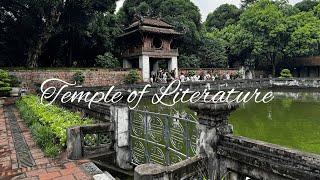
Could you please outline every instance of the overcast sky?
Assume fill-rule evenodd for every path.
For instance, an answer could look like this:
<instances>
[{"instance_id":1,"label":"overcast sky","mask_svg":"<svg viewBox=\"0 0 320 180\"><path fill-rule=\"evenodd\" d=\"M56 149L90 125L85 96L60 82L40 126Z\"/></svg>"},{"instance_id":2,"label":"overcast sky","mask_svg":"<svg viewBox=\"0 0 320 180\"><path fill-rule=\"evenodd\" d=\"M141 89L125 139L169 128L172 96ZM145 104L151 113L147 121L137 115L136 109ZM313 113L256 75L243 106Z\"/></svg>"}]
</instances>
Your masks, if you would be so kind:
<instances>
[{"instance_id":1,"label":"overcast sky","mask_svg":"<svg viewBox=\"0 0 320 180\"><path fill-rule=\"evenodd\" d=\"M229 4L233 4L239 7L240 7L240 4L241 0L190 0L193 2L198 6L201 12L202 16L202 20L204 21L209 13L213 11L222 4L228 3ZM117 3L117 9L119 9L122 5L124 1L125 0L119 0ZM292 4L294 4L298 2L303 1L301 0L290 0L288 1Z\"/></svg>"}]
</instances>

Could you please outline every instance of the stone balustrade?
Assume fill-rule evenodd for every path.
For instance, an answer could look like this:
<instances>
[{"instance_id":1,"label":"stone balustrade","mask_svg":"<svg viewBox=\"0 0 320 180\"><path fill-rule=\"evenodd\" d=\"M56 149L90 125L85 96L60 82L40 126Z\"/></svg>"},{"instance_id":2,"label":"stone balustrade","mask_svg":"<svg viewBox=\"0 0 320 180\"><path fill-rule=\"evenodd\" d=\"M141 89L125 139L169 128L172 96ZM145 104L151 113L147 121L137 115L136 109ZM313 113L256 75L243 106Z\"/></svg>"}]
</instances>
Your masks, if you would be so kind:
<instances>
[{"instance_id":1,"label":"stone balustrade","mask_svg":"<svg viewBox=\"0 0 320 180\"><path fill-rule=\"evenodd\" d=\"M193 159L201 157L205 159L198 159L198 163L203 160L202 164L207 170L207 174L206 179L217 180L225 179L226 180L243 180L247 178L254 179L278 180L293 179L303 179L313 180L320 179L320 155L306 153L272 144L243 137L237 137L232 134L232 126L228 124L228 120L229 114L237 108L237 104L229 104L225 103L211 104L202 102L193 104L189 107L198 113L200 134L198 145L198 156L188 159L179 163L165 168L153 165L141 165L136 167L135 172L135 179L158 179L177 179L170 174L176 174L170 170L178 171L175 173L181 172L181 168L185 169L184 175L190 174L192 172L199 172L195 169L188 169L186 164L193 164ZM177 176L179 179L187 177L186 176ZM173 167L181 167L175 170Z\"/></svg>"}]
</instances>

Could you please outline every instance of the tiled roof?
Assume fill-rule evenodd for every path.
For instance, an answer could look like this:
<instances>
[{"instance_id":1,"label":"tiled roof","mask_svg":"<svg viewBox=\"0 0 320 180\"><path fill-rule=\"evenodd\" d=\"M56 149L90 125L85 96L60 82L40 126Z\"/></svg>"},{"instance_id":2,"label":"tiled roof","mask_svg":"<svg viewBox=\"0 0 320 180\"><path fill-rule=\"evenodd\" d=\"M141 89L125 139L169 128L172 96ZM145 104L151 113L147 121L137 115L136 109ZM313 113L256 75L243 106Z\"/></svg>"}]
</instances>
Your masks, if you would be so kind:
<instances>
[{"instance_id":1,"label":"tiled roof","mask_svg":"<svg viewBox=\"0 0 320 180\"><path fill-rule=\"evenodd\" d=\"M127 28L125 29L125 33L119 36L120 37L126 36L130 34L132 34L138 31L155 33L164 34L178 35L181 34L173 29L174 27L171 25L159 19L152 18L140 17L140 19L138 19L134 22Z\"/></svg>"},{"instance_id":2,"label":"tiled roof","mask_svg":"<svg viewBox=\"0 0 320 180\"><path fill-rule=\"evenodd\" d=\"M137 20L130 25L129 26L127 29L130 29L137 26L142 26L144 25L156 27L169 28L173 28L173 26L163 21L163 20L152 18L141 17L141 19L139 20Z\"/></svg>"},{"instance_id":3,"label":"tiled roof","mask_svg":"<svg viewBox=\"0 0 320 180\"><path fill-rule=\"evenodd\" d=\"M177 35L181 33L177 32L173 29L162 28L154 27L146 26L142 26L139 28L141 31L150 32L156 33L169 34L175 34Z\"/></svg>"}]
</instances>

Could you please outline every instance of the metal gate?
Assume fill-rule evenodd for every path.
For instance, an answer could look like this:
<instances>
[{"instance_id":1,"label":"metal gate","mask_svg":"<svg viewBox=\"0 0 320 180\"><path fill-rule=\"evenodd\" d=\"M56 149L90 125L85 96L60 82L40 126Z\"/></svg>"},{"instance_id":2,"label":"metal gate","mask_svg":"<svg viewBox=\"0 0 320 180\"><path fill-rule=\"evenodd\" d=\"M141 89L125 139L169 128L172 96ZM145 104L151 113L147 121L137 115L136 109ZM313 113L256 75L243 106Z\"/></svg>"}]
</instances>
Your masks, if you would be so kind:
<instances>
[{"instance_id":1,"label":"metal gate","mask_svg":"<svg viewBox=\"0 0 320 180\"><path fill-rule=\"evenodd\" d=\"M147 163L154 163L169 166L193 156L196 154L196 147L198 136L197 123L198 123L195 117L186 113L176 113L171 115L156 113L145 110L130 110L130 146L132 154L132 163L136 165Z\"/></svg>"}]
</instances>

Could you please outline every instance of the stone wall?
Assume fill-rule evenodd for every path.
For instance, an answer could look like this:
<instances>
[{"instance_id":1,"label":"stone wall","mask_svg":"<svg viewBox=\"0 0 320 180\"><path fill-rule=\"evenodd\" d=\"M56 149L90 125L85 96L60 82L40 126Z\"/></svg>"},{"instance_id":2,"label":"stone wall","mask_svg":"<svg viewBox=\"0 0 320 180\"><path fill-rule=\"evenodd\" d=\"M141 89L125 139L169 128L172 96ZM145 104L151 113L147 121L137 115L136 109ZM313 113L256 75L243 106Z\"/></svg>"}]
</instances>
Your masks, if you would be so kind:
<instances>
[{"instance_id":1,"label":"stone wall","mask_svg":"<svg viewBox=\"0 0 320 180\"><path fill-rule=\"evenodd\" d=\"M124 69L113 70L111 69L88 69L74 70L70 70L66 69L62 70L56 69L58 70L16 70L10 71L10 74L15 75L22 82L22 86L32 91L36 90L37 86L47 79L54 78L58 78L65 81L72 83L73 81L73 76L76 72L81 71L85 77L85 80L83 86L103 86L116 85L123 84L125 76L130 72Z\"/></svg>"}]
</instances>

